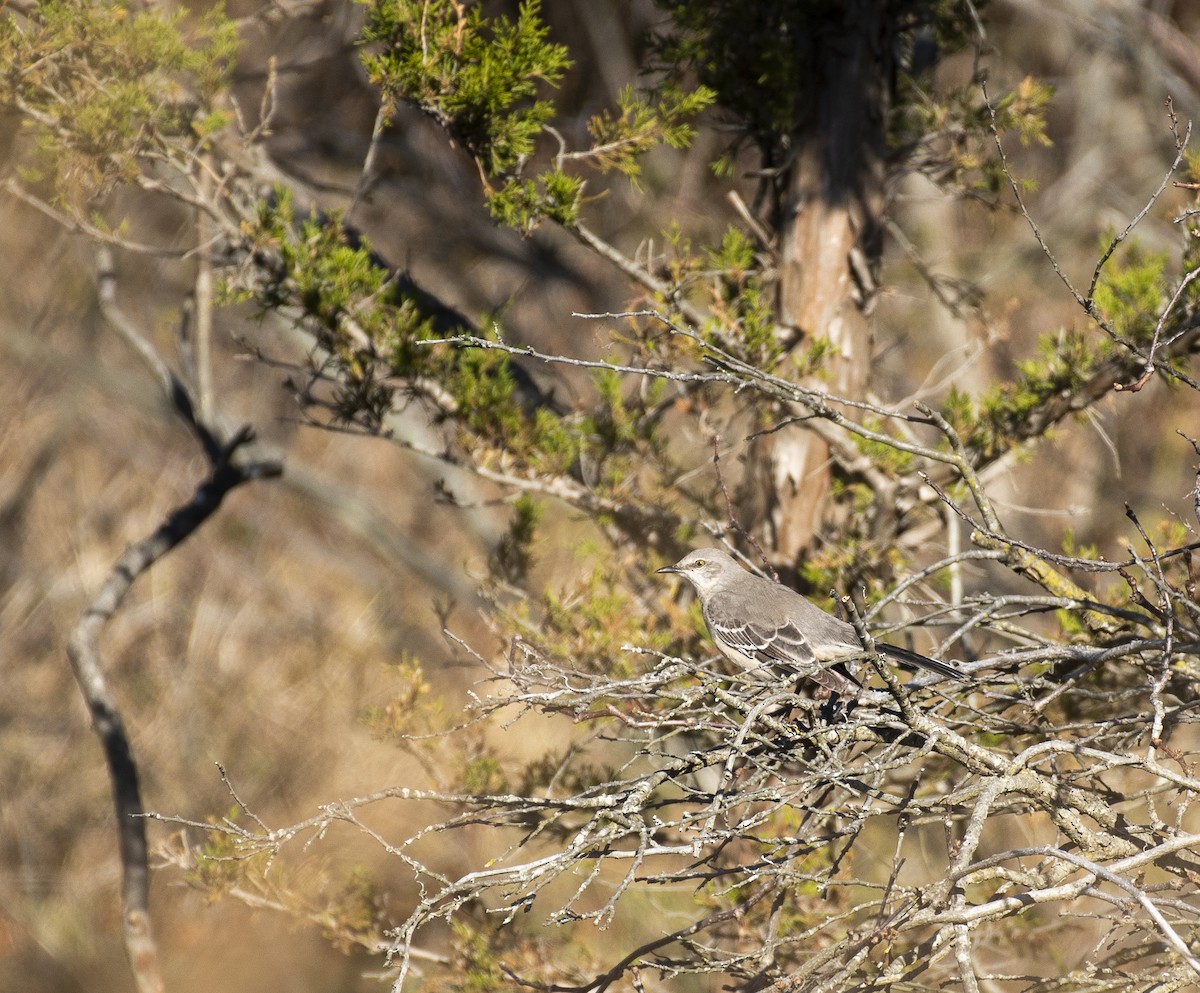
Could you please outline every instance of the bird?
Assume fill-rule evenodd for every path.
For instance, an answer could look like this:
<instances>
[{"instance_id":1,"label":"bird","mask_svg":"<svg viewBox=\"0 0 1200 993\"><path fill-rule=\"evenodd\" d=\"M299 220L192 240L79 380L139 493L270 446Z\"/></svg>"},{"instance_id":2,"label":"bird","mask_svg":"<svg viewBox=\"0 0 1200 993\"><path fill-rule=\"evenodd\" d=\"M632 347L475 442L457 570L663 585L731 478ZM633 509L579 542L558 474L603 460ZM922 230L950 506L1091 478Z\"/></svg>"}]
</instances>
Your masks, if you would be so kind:
<instances>
[{"instance_id":1,"label":"bird","mask_svg":"<svg viewBox=\"0 0 1200 993\"><path fill-rule=\"evenodd\" d=\"M766 677L782 673L808 677L836 695L857 695L862 686L845 667L836 665L837 661L861 654L866 650L853 626L829 614L792 589L744 570L728 553L716 548L699 548L675 563L656 572L681 576L694 586L710 636L722 655L753 676ZM875 643L875 651L898 662L961 681L970 681L970 676L956 667L893 644Z\"/></svg>"}]
</instances>

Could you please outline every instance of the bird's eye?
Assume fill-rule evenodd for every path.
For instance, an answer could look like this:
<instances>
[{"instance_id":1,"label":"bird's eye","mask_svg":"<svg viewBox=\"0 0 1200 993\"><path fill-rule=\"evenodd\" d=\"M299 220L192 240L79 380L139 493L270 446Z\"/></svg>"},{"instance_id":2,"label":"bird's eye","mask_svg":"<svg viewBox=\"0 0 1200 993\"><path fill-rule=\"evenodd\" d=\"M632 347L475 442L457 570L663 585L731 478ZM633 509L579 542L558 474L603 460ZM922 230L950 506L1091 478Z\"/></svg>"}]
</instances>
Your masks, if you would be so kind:
<instances>
[{"instance_id":1,"label":"bird's eye","mask_svg":"<svg viewBox=\"0 0 1200 993\"><path fill-rule=\"evenodd\" d=\"M697 568L701 568L706 565L706 561L703 559L698 559L692 564Z\"/></svg>"}]
</instances>

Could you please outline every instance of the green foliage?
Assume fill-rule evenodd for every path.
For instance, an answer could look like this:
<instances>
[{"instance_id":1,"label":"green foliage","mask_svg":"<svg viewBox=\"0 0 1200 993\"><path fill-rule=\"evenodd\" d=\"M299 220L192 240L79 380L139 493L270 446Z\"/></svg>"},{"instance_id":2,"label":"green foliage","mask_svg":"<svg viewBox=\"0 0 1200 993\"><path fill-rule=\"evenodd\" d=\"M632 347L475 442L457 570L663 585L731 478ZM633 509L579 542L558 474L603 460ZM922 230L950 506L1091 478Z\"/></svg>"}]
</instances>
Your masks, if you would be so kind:
<instances>
[{"instance_id":1,"label":"green foliage","mask_svg":"<svg viewBox=\"0 0 1200 993\"><path fill-rule=\"evenodd\" d=\"M726 279L722 279L721 285L725 295L724 306L713 309L721 318L721 328L739 345L746 358L765 369L771 369L783 355L783 343L777 329L773 290L765 287L760 277L747 277L739 290L734 291Z\"/></svg>"},{"instance_id":2,"label":"green foliage","mask_svg":"<svg viewBox=\"0 0 1200 993\"><path fill-rule=\"evenodd\" d=\"M1073 394L1081 386L1096 362L1106 350L1102 344L1097 349L1095 337L1083 331L1072 329L1041 337L1038 344L1039 358L1018 362L1018 378L1013 387L1001 390L992 402L1010 407L1019 420L1050 396Z\"/></svg>"},{"instance_id":3,"label":"green foliage","mask_svg":"<svg viewBox=\"0 0 1200 993\"><path fill-rule=\"evenodd\" d=\"M656 38L655 53L670 82L675 82L686 72L692 72L724 108L733 112L752 139L774 152L794 127L797 101L803 101L808 78L806 46L799 40L817 27L826 15L823 4L790 0L765 0L751 4L705 0L660 0L658 5L670 15L675 30Z\"/></svg>"},{"instance_id":4,"label":"green foliage","mask_svg":"<svg viewBox=\"0 0 1200 993\"><path fill-rule=\"evenodd\" d=\"M584 180L569 175L557 169L551 169L540 175L537 180L512 179L496 190L486 192L487 204L493 218L499 223L528 234L544 219L550 219L566 227L574 227L578 222Z\"/></svg>"},{"instance_id":5,"label":"green foliage","mask_svg":"<svg viewBox=\"0 0 1200 993\"><path fill-rule=\"evenodd\" d=\"M396 387L393 377L427 375L433 371L435 355L417 343L432 336L432 320L417 296L393 287L391 274L379 265L366 238L350 245L339 214L312 215L297 223L289 193L279 188L273 200L260 202L254 222L247 226L247 236L260 258L260 280L239 294L227 289L226 295L250 299L265 314L282 308L305 320L331 358L337 381L330 407L337 421L378 427L392 408Z\"/></svg>"},{"instance_id":6,"label":"green foliage","mask_svg":"<svg viewBox=\"0 0 1200 993\"><path fill-rule=\"evenodd\" d=\"M289 244L295 254L289 257L285 247L285 257L295 278L295 291L308 314L318 319L325 327L335 328L340 316L356 309L355 303L364 296L372 296L381 289L386 273L371 260L369 244L365 240L359 247L351 247L341 238L339 218L335 215L325 219L310 217L301 224L299 238Z\"/></svg>"},{"instance_id":7,"label":"green foliage","mask_svg":"<svg viewBox=\"0 0 1200 993\"><path fill-rule=\"evenodd\" d=\"M806 558L799 569L799 576L801 592L823 608L838 616L843 616L844 612L835 600L836 595L854 589L858 580L874 571L872 563L878 559L869 546L858 538L851 537L835 546L825 546Z\"/></svg>"},{"instance_id":8,"label":"green foliage","mask_svg":"<svg viewBox=\"0 0 1200 993\"><path fill-rule=\"evenodd\" d=\"M593 142L592 147L580 155L590 160L603 172L615 170L635 179L640 173L642 155L663 143L675 148L687 148L696 134L690 119L710 105L716 95L703 85L689 91L674 85L664 85L657 94L656 102L627 85L618 96L616 113L602 112L588 121L588 130Z\"/></svg>"},{"instance_id":9,"label":"green foliage","mask_svg":"<svg viewBox=\"0 0 1200 993\"><path fill-rule=\"evenodd\" d=\"M315 318L324 334L323 344L334 350L349 348L352 343L344 328L339 328L339 320L361 300L378 294L388 274L373 261L368 241L352 247L348 244L340 218L336 213L299 219L295 216L293 200L289 189L277 186L273 198L258 202L253 222L247 227L247 235L253 247L262 253L270 277L244 296L256 301L264 313L283 306L299 306L307 317Z\"/></svg>"},{"instance_id":10,"label":"green foliage","mask_svg":"<svg viewBox=\"0 0 1200 993\"><path fill-rule=\"evenodd\" d=\"M1028 76L1021 80L1016 89L1001 97L994 105L995 127L1001 134L1014 131L1023 146L1034 144L1049 147L1052 143L1046 132L1045 113L1052 99L1054 90L1052 86Z\"/></svg>"},{"instance_id":11,"label":"green foliage","mask_svg":"<svg viewBox=\"0 0 1200 993\"><path fill-rule=\"evenodd\" d=\"M1105 344L1097 344L1093 335L1080 330L1063 330L1059 334L1043 336L1039 341L1039 358L1020 362L1015 380L992 387L976 402L955 391L946 399L942 412L980 464L991 461L1030 436L1031 419L1048 401L1073 395L1083 384L1099 359L1106 353Z\"/></svg>"},{"instance_id":12,"label":"green foliage","mask_svg":"<svg viewBox=\"0 0 1200 993\"><path fill-rule=\"evenodd\" d=\"M591 421L592 429L608 447L615 448L634 441L637 436L637 425L626 404L624 393L626 386L624 376L615 370L597 370L592 376L599 398L599 405Z\"/></svg>"},{"instance_id":13,"label":"green foliage","mask_svg":"<svg viewBox=\"0 0 1200 993\"><path fill-rule=\"evenodd\" d=\"M502 537L492 557L491 572L513 585L526 582L532 562L532 548L537 524L541 516L541 507L529 494L521 493L513 501L513 512L507 532Z\"/></svg>"},{"instance_id":14,"label":"green foliage","mask_svg":"<svg viewBox=\"0 0 1200 993\"><path fill-rule=\"evenodd\" d=\"M1061 545L1063 554L1074 557L1094 559L1099 558L1099 549L1095 544L1077 545L1074 529L1069 527L1064 530Z\"/></svg>"},{"instance_id":15,"label":"green foliage","mask_svg":"<svg viewBox=\"0 0 1200 993\"><path fill-rule=\"evenodd\" d=\"M565 47L547 42L548 28L540 21L538 0L524 0L515 21L503 16L488 20L480 7L447 0L375 0L367 3L369 9L363 39L372 46L362 56L372 82L380 87L387 107L406 99L434 117L481 165L488 176L506 175L533 151L535 140L554 111L551 102L535 99L540 83L556 84L571 64Z\"/></svg>"},{"instance_id":16,"label":"green foliage","mask_svg":"<svg viewBox=\"0 0 1200 993\"><path fill-rule=\"evenodd\" d=\"M624 678L632 673L631 661L621 647L630 642L661 649L669 642L669 633L646 630L645 615L617 570L598 563L563 590L547 589L538 604L538 629L541 642L558 657L569 660L571 668L582 671L610 673L616 679ZM520 627L525 618L515 617L516 627Z\"/></svg>"},{"instance_id":17,"label":"green foliage","mask_svg":"<svg viewBox=\"0 0 1200 993\"><path fill-rule=\"evenodd\" d=\"M1038 357L1018 363L1018 375L1013 381L997 384L976 401L954 389L943 402L942 413L958 433L979 465L990 461L1041 431L1036 416L1051 402L1064 401L1077 394L1099 363L1111 355L1108 340L1097 341L1094 333L1078 330L1062 330L1058 334L1044 336L1039 340Z\"/></svg>"},{"instance_id":18,"label":"green foliage","mask_svg":"<svg viewBox=\"0 0 1200 993\"><path fill-rule=\"evenodd\" d=\"M1137 342L1149 342L1168 295L1165 276L1168 257L1167 252L1149 252L1134 242L1122 257L1112 259L1103 271L1094 293L1095 306L1115 334Z\"/></svg>"},{"instance_id":19,"label":"green foliage","mask_svg":"<svg viewBox=\"0 0 1200 993\"><path fill-rule=\"evenodd\" d=\"M1070 329L1039 338L1037 357L1017 363L1017 376L1010 382L995 385L976 401L955 389L943 401L942 412L979 464L984 464L1045 429L1039 416L1051 403L1063 403L1078 395L1101 364L1115 360L1133 376L1143 361L1133 352L1092 330ZM1123 258L1110 260L1095 289L1094 304L1114 335L1126 341L1143 344L1150 340L1169 291L1166 281L1167 254L1147 252L1133 244Z\"/></svg>"},{"instance_id":20,"label":"green foliage","mask_svg":"<svg viewBox=\"0 0 1200 993\"><path fill-rule=\"evenodd\" d=\"M240 294L266 313L280 308L307 321L327 355L318 358L319 375L333 386L327 406L335 421L379 430L390 412L415 394L426 398L438 416L457 428L457 440L478 464L516 472L564 475L585 459L597 491L603 493L625 484L647 457L660 451L656 419L647 415L647 405L660 401L662 385L626 396L624 379L615 372L601 372L594 377L599 402L588 416L562 413L543 403L531 403L528 385L523 388L494 323L486 335L495 348L457 338L453 330L434 329L434 320L420 294L405 288L409 284L381 267L366 239L350 244L337 214L296 221L290 197L282 189L273 201L262 203L246 234L266 276Z\"/></svg>"},{"instance_id":21,"label":"green foliage","mask_svg":"<svg viewBox=\"0 0 1200 993\"><path fill-rule=\"evenodd\" d=\"M489 993L510 988L512 984L506 976L501 964L501 957L504 949L498 942L498 935L494 928L490 929L475 928L461 919L455 919L450 923L454 939L455 963L455 972L459 978L445 988L456 993Z\"/></svg>"},{"instance_id":22,"label":"green foliage","mask_svg":"<svg viewBox=\"0 0 1200 993\"><path fill-rule=\"evenodd\" d=\"M532 439L529 451L530 465L539 473L553 476L566 473L578 459L586 441L571 422L556 415L544 406L535 410L532 428Z\"/></svg>"},{"instance_id":23,"label":"green foliage","mask_svg":"<svg viewBox=\"0 0 1200 993\"><path fill-rule=\"evenodd\" d=\"M812 376L825 369L831 357L835 355L834 345L828 337L817 335L806 336L804 347L793 351L790 356L792 366L797 377Z\"/></svg>"},{"instance_id":24,"label":"green foliage","mask_svg":"<svg viewBox=\"0 0 1200 993\"><path fill-rule=\"evenodd\" d=\"M991 112L983 100L977 80L942 94L930 93L908 81L894 112L890 142L897 151L904 153L915 169L935 178L938 183L976 198L985 197L992 203L1009 184L992 137L993 125L1002 139L1013 133L1022 145L1036 144L1046 146L1051 143L1046 131L1046 112L1053 95L1052 86L1027 77L1011 91L994 100ZM1028 189L1034 185L1031 180L1022 184Z\"/></svg>"},{"instance_id":25,"label":"green foliage","mask_svg":"<svg viewBox=\"0 0 1200 993\"><path fill-rule=\"evenodd\" d=\"M388 919L385 899L380 895L379 888L369 870L362 866L356 866L336 894L331 895L318 917L324 937L345 953L356 947L369 948L377 947L385 940L384 933Z\"/></svg>"},{"instance_id":26,"label":"green foliage","mask_svg":"<svg viewBox=\"0 0 1200 993\"><path fill-rule=\"evenodd\" d=\"M462 792L478 795L502 793L508 791L508 783L500 760L493 754L489 752L471 756L461 770L460 788Z\"/></svg>"},{"instance_id":27,"label":"green foliage","mask_svg":"<svg viewBox=\"0 0 1200 993\"><path fill-rule=\"evenodd\" d=\"M729 279L735 281L743 279L755 272L758 268L754 246L749 237L737 228L730 227L725 230L720 248L708 250L707 257L711 266L719 270Z\"/></svg>"},{"instance_id":28,"label":"green foliage","mask_svg":"<svg viewBox=\"0 0 1200 993\"><path fill-rule=\"evenodd\" d=\"M551 783L557 795L580 794L598 785L611 782L617 774L617 769L614 765L600 764L584 760L576 749L548 752L527 763L521 771L521 778L516 788L518 793L525 796L544 795ZM552 823L547 823L542 829L553 833L557 827ZM560 824L557 831L563 831Z\"/></svg>"},{"instance_id":29,"label":"green foliage","mask_svg":"<svg viewBox=\"0 0 1200 993\"><path fill-rule=\"evenodd\" d=\"M673 25L654 39L653 54L668 86L693 73L721 107L734 114L742 134L760 148L767 163L782 161L791 147L803 108L814 102L813 89L826 83L820 76L821 53L831 47L830 39L846 29L842 8L823 0L763 0L750 4L735 0L658 0L658 6L669 14ZM959 3L941 0L909 13L898 11L891 20L898 27L897 47L910 46L916 30L931 27L942 53L962 49L973 31L969 12ZM718 171L729 174L734 163L732 154L718 162Z\"/></svg>"},{"instance_id":30,"label":"green foliage","mask_svg":"<svg viewBox=\"0 0 1200 993\"><path fill-rule=\"evenodd\" d=\"M1060 609L1055 611L1054 615L1059 624L1060 630L1064 637L1071 638L1086 634L1087 630L1079 614L1073 610Z\"/></svg>"},{"instance_id":31,"label":"green foliage","mask_svg":"<svg viewBox=\"0 0 1200 993\"><path fill-rule=\"evenodd\" d=\"M665 85L652 101L628 88L621 93L615 113L599 113L587 124L593 147L570 153L563 147L551 166L526 179L525 167L555 110L552 101L537 96L540 86L557 84L572 64L565 47L549 42L537 0L522 2L515 21L503 16L488 19L481 7L447 0L365 0L370 10L362 38L367 45L362 58L371 79L382 90L385 114L403 99L434 118L476 162L483 177L487 206L497 222L527 233L547 219L569 228L578 224L584 181L563 171L566 160L590 163L602 172L617 171L636 179L643 154L663 143L681 149L695 136L689 119L709 105L714 95L706 89Z\"/></svg>"},{"instance_id":32,"label":"green foliage","mask_svg":"<svg viewBox=\"0 0 1200 993\"><path fill-rule=\"evenodd\" d=\"M971 396L953 385L943 399L941 404L940 413L962 438L972 430L978 417L975 402Z\"/></svg>"},{"instance_id":33,"label":"green foliage","mask_svg":"<svg viewBox=\"0 0 1200 993\"><path fill-rule=\"evenodd\" d=\"M453 369L443 362L441 370L460 412L463 426L473 433L498 439L515 439L519 442L524 433L526 419L515 394L516 387L508 354L498 350L467 346L453 353Z\"/></svg>"},{"instance_id":34,"label":"green foliage","mask_svg":"<svg viewBox=\"0 0 1200 993\"><path fill-rule=\"evenodd\" d=\"M56 196L78 208L117 183L136 180L143 157L153 154L179 161L229 120L213 103L226 87L228 72L237 49L236 27L219 5L197 20L184 11L168 14L155 7L133 10L121 4L72 0L53 0L35 5L21 22L9 15L0 21L0 104L22 109L26 131L34 137L35 155L21 169L26 177L48 180Z\"/></svg>"},{"instance_id":35,"label":"green foliage","mask_svg":"<svg viewBox=\"0 0 1200 993\"><path fill-rule=\"evenodd\" d=\"M247 853L240 846L236 835L227 830L225 825L234 825L242 811L238 806L229 809L221 820L220 827L216 818L210 816L209 821L213 826L207 833L204 842L196 853L194 869L185 876L188 882L215 894L220 893L239 883L251 872L261 874L270 860L265 853Z\"/></svg>"},{"instance_id":36,"label":"green foliage","mask_svg":"<svg viewBox=\"0 0 1200 993\"><path fill-rule=\"evenodd\" d=\"M753 241L741 230L731 226L725 230L718 245L696 244L676 224L662 233L668 249L664 261L671 298L682 297L693 302L708 315L700 330L705 339L749 362L769 369L783 358L782 342L777 332L773 285L769 284L764 260ZM676 340L669 343L671 350L693 351L691 344Z\"/></svg>"},{"instance_id":37,"label":"green foliage","mask_svg":"<svg viewBox=\"0 0 1200 993\"><path fill-rule=\"evenodd\" d=\"M912 454L898 449L888 443L865 438L855 435L853 439L856 448L869 458L873 464L893 474L900 475L913 471L915 459ZM884 433L886 426L882 420L876 416L865 417L863 426L877 433Z\"/></svg>"},{"instance_id":38,"label":"green foliage","mask_svg":"<svg viewBox=\"0 0 1200 993\"><path fill-rule=\"evenodd\" d=\"M446 712L442 701L432 690L419 660L403 653L393 665L398 688L386 704L368 708L362 718L363 724L378 738L398 743L411 736L422 736L443 731L453 724Z\"/></svg>"}]
</instances>

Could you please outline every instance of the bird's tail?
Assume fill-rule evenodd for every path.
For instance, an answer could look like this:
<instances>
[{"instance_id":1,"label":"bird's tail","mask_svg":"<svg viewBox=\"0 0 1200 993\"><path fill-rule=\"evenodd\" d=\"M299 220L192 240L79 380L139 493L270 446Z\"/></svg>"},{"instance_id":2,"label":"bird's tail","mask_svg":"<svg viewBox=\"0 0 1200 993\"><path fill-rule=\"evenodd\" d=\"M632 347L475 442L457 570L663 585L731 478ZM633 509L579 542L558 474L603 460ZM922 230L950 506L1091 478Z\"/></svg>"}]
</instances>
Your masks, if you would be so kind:
<instances>
[{"instance_id":1,"label":"bird's tail","mask_svg":"<svg viewBox=\"0 0 1200 993\"><path fill-rule=\"evenodd\" d=\"M877 643L876 648L880 653L903 663L950 678L965 682L972 681L973 677L954 666L941 661L929 658L914 651L890 644Z\"/></svg>"}]
</instances>

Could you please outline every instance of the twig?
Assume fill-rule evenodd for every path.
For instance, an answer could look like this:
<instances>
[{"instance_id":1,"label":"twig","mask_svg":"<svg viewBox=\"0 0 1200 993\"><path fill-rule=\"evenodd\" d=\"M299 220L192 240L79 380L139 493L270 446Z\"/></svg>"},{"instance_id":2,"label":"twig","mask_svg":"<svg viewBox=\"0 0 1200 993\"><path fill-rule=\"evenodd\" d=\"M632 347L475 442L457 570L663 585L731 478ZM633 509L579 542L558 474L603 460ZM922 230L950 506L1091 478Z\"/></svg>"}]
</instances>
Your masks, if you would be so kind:
<instances>
[{"instance_id":1,"label":"twig","mask_svg":"<svg viewBox=\"0 0 1200 993\"><path fill-rule=\"evenodd\" d=\"M712 438L713 455L712 459L718 482L725 500L729 526L744 538L755 550L775 582L779 582L779 576L757 539L742 526L735 513L731 497L727 488L720 465L720 447L721 439L719 434L714 434Z\"/></svg>"},{"instance_id":2,"label":"twig","mask_svg":"<svg viewBox=\"0 0 1200 993\"><path fill-rule=\"evenodd\" d=\"M1143 387L1155 370L1154 352L1157 348L1163 323L1182 291L1196 274L1191 272L1179 288L1159 320L1149 349L1144 351L1135 341L1117 333L1095 306L1095 292L1103 269L1115 251L1160 198L1184 159L1191 130L1190 122L1182 138L1178 132L1178 122L1169 97L1167 103L1171 131L1175 139L1176 156L1159 186L1143 207L1128 223L1123 231L1112 240L1096 264L1086 297L1078 290L1059 264L1025 202L1015 177L1011 171L1000 136L994 107L987 92L986 83L980 83L984 102L990 117L990 127L1000 160L1001 167L1021 213L1056 275L1092 321L1113 340L1145 362L1143 375L1130 384L1113 383L1113 389L1118 391L1137 392ZM1194 387L1194 383L1182 373L1164 365L1164 371Z\"/></svg>"},{"instance_id":3,"label":"twig","mask_svg":"<svg viewBox=\"0 0 1200 993\"><path fill-rule=\"evenodd\" d=\"M389 99L385 97L380 100L380 104L375 117L368 149L359 178L344 216L345 223L351 223L357 209L369 191L378 181L376 167L382 136L390 115Z\"/></svg>"},{"instance_id":4,"label":"twig","mask_svg":"<svg viewBox=\"0 0 1200 993\"><path fill-rule=\"evenodd\" d=\"M1184 160L1191 131L1191 122L1186 126L1185 134L1181 137L1178 131L1178 118L1174 110L1172 98L1168 96L1165 101L1170 129L1177 150L1175 158L1163 178L1159 186L1139 212L1128 222L1124 230L1112 240L1096 265L1088 291L1087 300L1092 302L1103 269L1117 248L1148 213L1161 196Z\"/></svg>"},{"instance_id":5,"label":"twig","mask_svg":"<svg viewBox=\"0 0 1200 993\"><path fill-rule=\"evenodd\" d=\"M0 183L0 189L41 213L68 231L85 235L98 244L125 249L138 254L168 259L180 259L186 257L193 249L189 247L184 249L167 248L152 244L131 241L89 224L77 217L59 210L29 193L16 180L8 179Z\"/></svg>"},{"instance_id":6,"label":"twig","mask_svg":"<svg viewBox=\"0 0 1200 993\"><path fill-rule=\"evenodd\" d=\"M116 275L112 251L107 245L101 245L96 248L97 270L97 297L101 312L109 323L135 352L157 379L167 399L197 438L210 462L214 463L219 456L221 446L217 436L199 416L190 392L179 378L162 359L150 343L140 332L116 301Z\"/></svg>"},{"instance_id":7,"label":"twig","mask_svg":"<svg viewBox=\"0 0 1200 993\"><path fill-rule=\"evenodd\" d=\"M1156 366L1154 356L1159 344L1163 328L1168 317L1185 290L1200 273L1200 268L1190 271L1180 283L1158 318L1147 353L1142 374L1137 380L1129 384L1116 383L1113 388L1117 391L1138 392L1143 388L1155 371ZM1173 341L1189 329L1185 329L1178 332L1171 340Z\"/></svg>"},{"instance_id":8,"label":"twig","mask_svg":"<svg viewBox=\"0 0 1200 993\"><path fill-rule=\"evenodd\" d=\"M670 285L656 277L647 269L620 251L583 224L577 224L566 229L593 251L613 264L623 273L654 294L661 297L682 314L686 320L697 326L703 325L704 314L686 301L674 294Z\"/></svg>"},{"instance_id":9,"label":"twig","mask_svg":"<svg viewBox=\"0 0 1200 993\"><path fill-rule=\"evenodd\" d=\"M212 261L208 252L202 248L214 238L211 219L205 210L196 210L196 240L201 249L197 254L197 266L193 289L195 305L194 348L195 380L194 387L197 400L199 420L206 424L215 424L215 404L212 373L212 347L214 282ZM208 154L201 157L198 181L198 192L204 201L212 200L213 180Z\"/></svg>"}]
</instances>

